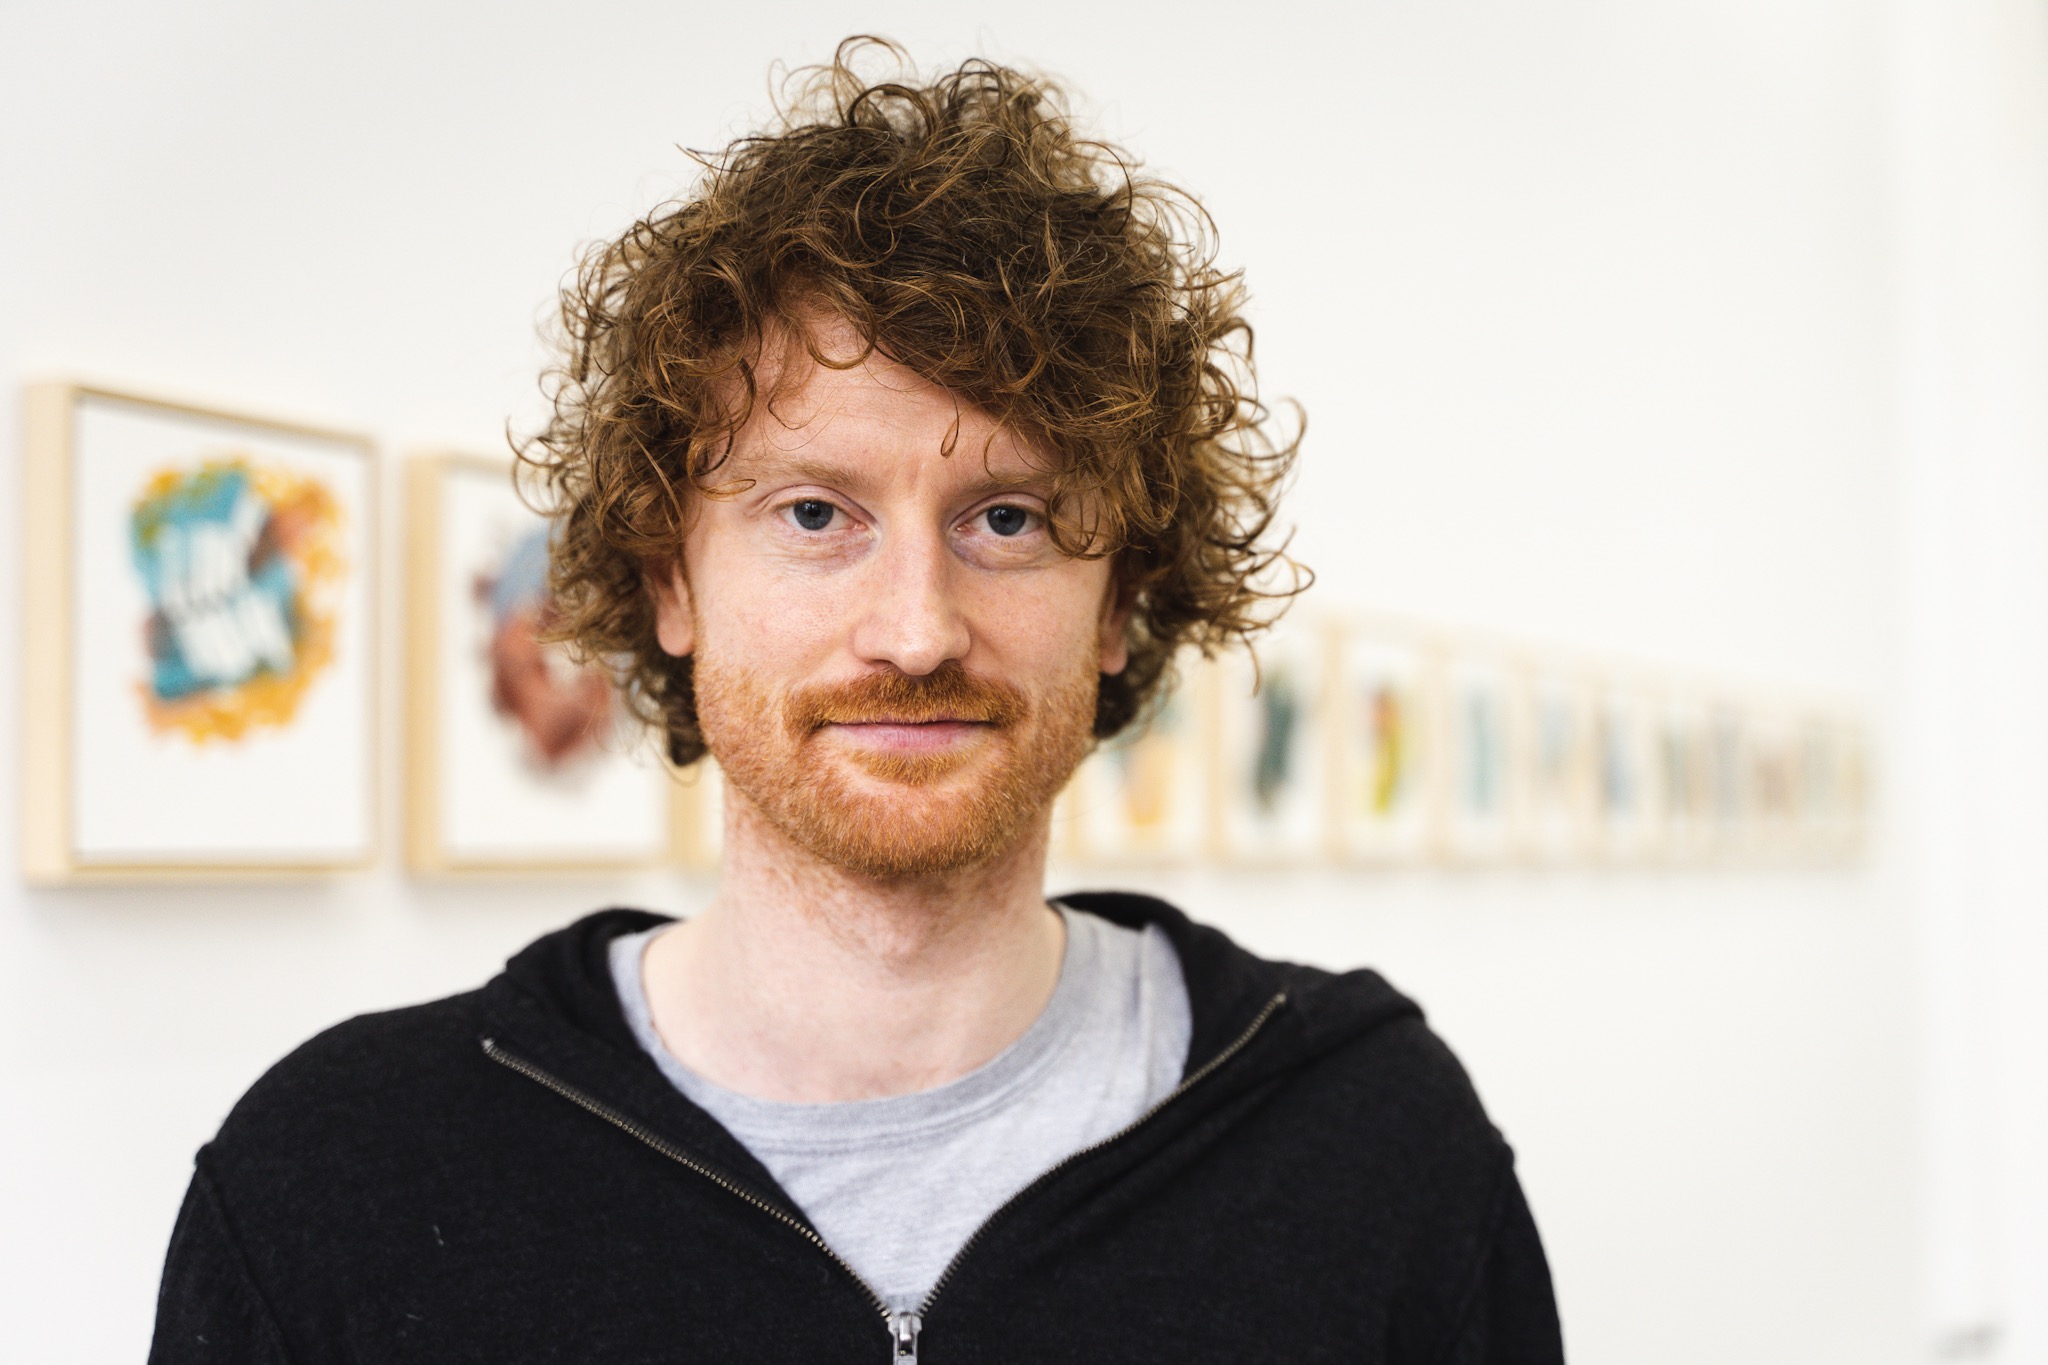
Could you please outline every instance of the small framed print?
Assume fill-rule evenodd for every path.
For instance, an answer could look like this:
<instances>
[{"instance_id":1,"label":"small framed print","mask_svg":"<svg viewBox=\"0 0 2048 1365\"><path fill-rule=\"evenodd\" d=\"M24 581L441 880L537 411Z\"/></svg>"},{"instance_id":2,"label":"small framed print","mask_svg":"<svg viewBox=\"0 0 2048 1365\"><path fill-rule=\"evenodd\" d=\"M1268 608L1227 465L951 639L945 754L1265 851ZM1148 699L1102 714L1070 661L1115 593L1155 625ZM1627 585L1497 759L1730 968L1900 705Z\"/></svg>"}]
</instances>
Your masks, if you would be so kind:
<instances>
[{"instance_id":1,"label":"small framed print","mask_svg":"<svg viewBox=\"0 0 2048 1365\"><path fill-rule=\"evenodd\" d=\"M1213 675L1206 661L1182 660L1177 681L1153 704L1148 715L1102 745L1082 763L1066 793L1067 848L1076 861L1095 864L1178 863L1208 859L1213 853Z\"/></svg>"},{"instance_id":2,"label":"small framed print","mask_svg":"<svg viewBox=\"0 0 2048 1365\"><path fill-rule=\"evenodd\" d=\"M1661 697L1654 706L1652 743L1656 777L1655 786L1665 832L1665 854L1675 862L1695 862L1713 852L1715 843L1709 710L1705 702L1690 694L1679 690Z\"/></svg>"},{"instance_id":3,"label":"small framed print","mask_svg":"<svg viewBox=\"0 0 2048 1365\"><path fill-rule=\"evenodd\" d=\"M1658 792L1653 723L1655 707L1649 690L1629 682L1609 679L1595 686L1593 720L1596 851L1606 859L1625 861L1646 858L1662 853L1662 803Z\"/></svg>"},{"instance_id":4,"label":"small framed print","mask_svg":"<svg viewBox=\"0 0 2048 1365\"><path fill-rule=\"evenodd\" d=\"M1805 711L1797 720L1799 765L1798 840L1801 853L1818 858L1840 857L1855 848L1860 829L1865 783L1863 749L1860 727L1852 717L1833 709L1818 707Z\"/></svg>"},{"instance_id":5,"label":"small framed print","mask_svg":"<svg viewBox=\"0 0 2048 1365\"><path fill-rule=\"evenodd\" d=\"M1441 650L1429 639L1400 627L1361 622L1347 627L1339 638L1336 687L1331 718L1337 768L1334 784L1339 845L1346 860L1368 863L1416 863L1440 853L1444 773Z\"/></svg>"},{"instance_id":6,"label":"small framed print","mask_svg":"<svg viewBox=\"0 0 2048 1365\"><path fill-rule=\"evenodd\" d=\"M1563 863L1581 859L1591 851L1594 834L1595 757L1593 691L1587 676L1569 665L1543 661L1527 665L1523 673L1527 735L1526 752L1527 848L1542 863Z\"/></svg>"},{"instance_id":7,"label":"small framed print","mask_svg":"<svg viewBox=\"0 0 2048 1365\"><path fill-rule=\"evenodd\" d=\"M24 872L37 883L227 874L312 872L366 866L375 856L375 466L372 442L360 435L172 402L87 384L33 385L26 394Z\"/></svg>"},{"instance_id":8,"label":"small framed print","mask_svg":"<svg viewBox=\"0 0 2048 1365\"><path fill-rule=\"evenodd\" d=\"M1738 703L1723 696L1710 703L1707 709L1706 781L1708 793L1709 847L1717 857L1740 858L1753 850L1748 750L1750 742L1748 719Z\"/></svg>"},{"instance_id":9,"label":"small framed print","mask_svg":"<svg viewBox=\"0 0 2048 1365\"><path fill-rule=\"evenodd\" d=\"M1447 784L1445 808L1445 851L1455 862L1497 862L1521 850L1526 776L1526 712L1515 669L1503 657L1469 645L1453 651L1446 664L1444 750Z\"/></svg>"},{"instance_id":10,"label":"small framed print","mask_svg":"<svg viewBox=\"0 0 2048 1365\"><path fill-rule=\"evenodd\" d=\"M1749 719L1744 757L1744 782L1749 818L1746 849L1758 857L1775 860L1797 855L1804 797L1797 718L1784 706L1755 702L1744 707Z\"/></svg>"},{"instance_id":11,"label":"small framed print","mask_svg":"<svg viewBox=\"0 0 2048 1365\"><path fill-rule=\"evenodd\" d=\"M1794 720L1796 841L1801 854L1825 857L1831 850L1842 811L1841 787L1842 767L1838 754L1842 744L1837 727L1826 714L1814 709L1804 709Z\"/></svg>"},{"instance_id":12,"label":"small framed print","mask_svg":"<svg viewBox=\"0 0 2048 1365\"><path fill-rule=\"evenodd\" d=\"M604 671L575 663L564 646L545 639L552 618L548 589L549 525L517 496L510 461L458 456L417 457L410 465L408 858L415 871L435 873L644 866L673 856L675 783L649 736L627 712Z\"/></svg>"},{"instance_id":13,"label":"small framed print","mask_svg":"<svg viewBox=\"0 0 2048 1365\"><path fill-rule=\"evenodd\" d=\"M1215 679L1218 720L1220 850L1232 861L1269 866L1305 865L1328 856L1333 846L1330 699L1334 692L1335 642L1331 632L1310 622L1277 627L1259 641L1255 651L1235 651L1218 662Z\"/></svg>"}]
</instances>

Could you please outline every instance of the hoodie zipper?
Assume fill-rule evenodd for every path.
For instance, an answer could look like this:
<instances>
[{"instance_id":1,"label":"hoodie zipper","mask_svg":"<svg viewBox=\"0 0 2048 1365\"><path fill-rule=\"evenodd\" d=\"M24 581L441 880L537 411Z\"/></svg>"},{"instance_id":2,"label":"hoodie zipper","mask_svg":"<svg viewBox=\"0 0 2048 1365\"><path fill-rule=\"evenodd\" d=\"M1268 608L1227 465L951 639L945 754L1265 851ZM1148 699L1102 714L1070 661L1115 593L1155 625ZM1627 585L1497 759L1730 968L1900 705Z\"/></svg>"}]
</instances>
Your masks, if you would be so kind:
<instances>
[{"instance_id":1,"label":"hoodie zipper","mask_svg":"<svg viewBox=\"0 0 2048 1365\"><path fill-rule=\"evenodd\" d=\"M482 1048L490 1059L534 1081L616 1127L798 1233L839 1266L867 1296L886 1323L895 1316L884 1298L861 1276L804 1220L755 1194L691 1156L688 1152L626 1115L557 1078L499 1045L493 1037L482 1038Z\"/></svg>"},{"instance_id":2,"label":"hoodie zipper","mask_svg":"<svg viewBox=\"0 0 2048 1365\"><path fill-rule=\"evenodd\" d=\"M1287 999L1285 990L1273 995L1231 1043L1125 1127L1064 1157L1002 1203L963 1242L914 1312L898 1312L803 1219L754 1193L692 1157L688 1152L630 1117L505 1049L488 1035L480 1041L488 1058L535 1082L617 1128L793 1230L832 1261L864 1292L890 1332L892 1365L917 1365L919 1336L937 1298L964 1259L983 1238L991 1226L1028 1195L1074 1163L1126 1138L1231 1060L1246 1047Z\"/></svg>"}]
</instances>

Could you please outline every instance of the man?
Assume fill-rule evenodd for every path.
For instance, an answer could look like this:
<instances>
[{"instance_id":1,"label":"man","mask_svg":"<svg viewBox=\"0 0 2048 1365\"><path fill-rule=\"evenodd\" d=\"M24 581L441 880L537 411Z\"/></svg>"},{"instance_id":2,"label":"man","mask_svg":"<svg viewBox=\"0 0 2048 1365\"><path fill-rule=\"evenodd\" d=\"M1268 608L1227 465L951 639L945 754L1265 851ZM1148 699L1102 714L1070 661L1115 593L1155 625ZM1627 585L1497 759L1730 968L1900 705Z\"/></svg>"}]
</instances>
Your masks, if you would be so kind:
<instances>
[{"instance_id":1,"label":"man","mask_svg":"<svg viewBox=\"0 0 2048 1365\"><path fill-rule=\"evenodd\" d=\"M1042 894L1052 799L1093 743L1136 719L1183 645L1213 646L1257 629L1274 556L1262 543L1294 445L1263 440L1234 279L1211 268L1193 204L1073 132L1051 88L978 62L932 83L863 84L844 49L771 134L734 144L695 191L591 255L570 295L554 421L528 448L560 513L552 579L563 632L615 667L679 765L713 753L728 781L723 879L710 908L686 923L609 910L536 942L480 992L340 1025L265 1076L202 1152L165 1268L156 1361L1251 1361L1548 1362L1562 1358L1546 1268L1508 1153L1453 1059L1383 980L1262 961L1147 897Z\"/></svg>"}]
</instances>

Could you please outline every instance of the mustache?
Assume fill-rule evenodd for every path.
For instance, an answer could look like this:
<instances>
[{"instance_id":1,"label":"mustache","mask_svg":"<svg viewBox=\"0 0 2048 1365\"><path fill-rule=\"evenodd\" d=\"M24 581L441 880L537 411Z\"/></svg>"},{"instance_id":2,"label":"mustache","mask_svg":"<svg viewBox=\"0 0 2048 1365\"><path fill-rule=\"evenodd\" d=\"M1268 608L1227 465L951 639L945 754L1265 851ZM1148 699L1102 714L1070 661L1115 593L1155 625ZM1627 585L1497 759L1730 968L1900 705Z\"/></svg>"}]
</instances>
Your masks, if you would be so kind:
<instances>
[{"instance_id":1,"label":"mustache","mask_svg":"<svg viewBox=\"0 0 2048 1365\"><path fill-rule=\"evenodd\" d=\"M1006 727L1023 720L1029 709L1023 693L1012 685L971 675L957 660L948 660L928 674L912 675L894 671L870 675L841 684L821 685L795 690L785 702L785 720L792 733L802 738L829 724L967 722Z\"/></svg>"}]
</instances>

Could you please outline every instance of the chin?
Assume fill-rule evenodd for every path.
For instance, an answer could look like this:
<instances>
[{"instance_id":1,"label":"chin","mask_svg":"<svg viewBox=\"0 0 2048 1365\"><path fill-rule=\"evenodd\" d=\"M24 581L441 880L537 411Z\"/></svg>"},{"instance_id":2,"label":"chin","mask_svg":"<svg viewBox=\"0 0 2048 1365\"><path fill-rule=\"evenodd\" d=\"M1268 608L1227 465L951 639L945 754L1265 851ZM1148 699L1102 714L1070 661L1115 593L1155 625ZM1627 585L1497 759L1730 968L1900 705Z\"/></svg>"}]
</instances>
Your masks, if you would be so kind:
<instances>
[{"instance_id":1,"label":"chin","mask_svg":"<svg viewBox=\"0 0 2048 1365\"><path fill-rule=\"evenodd\" d=\"M1026 838L1043 806L982 774L958 770L935 780L908 781L874 775L864 763L853 772L825 776L777 820L787 834L821 858L852 871L879 879L897 879L965 871L1001 858Z\"/></svg>"},{"instance_id":2,"label":"chin","mask_svg":"<svg viewBox=\"0 0 2048 1365\"><path fill-rule=\"evenodd\" d=\"M970 871L998 860L1021 844L1029 826L995 827L925 805L914 809L847 810L844 819L812 824L788 831L815 856L847 871L876 880L903 880Z\"/></svg>"}]
</instances>

